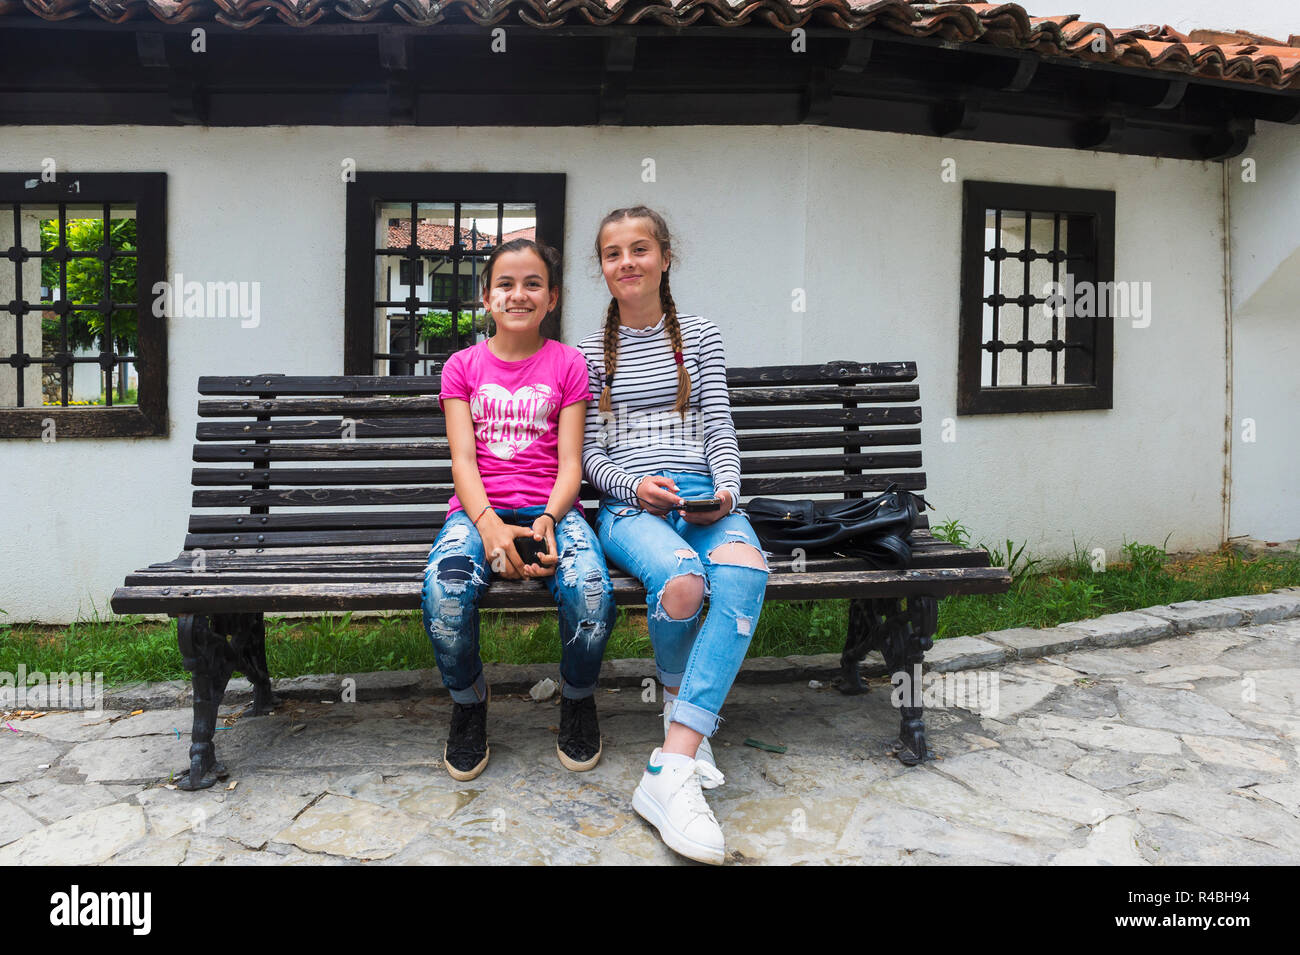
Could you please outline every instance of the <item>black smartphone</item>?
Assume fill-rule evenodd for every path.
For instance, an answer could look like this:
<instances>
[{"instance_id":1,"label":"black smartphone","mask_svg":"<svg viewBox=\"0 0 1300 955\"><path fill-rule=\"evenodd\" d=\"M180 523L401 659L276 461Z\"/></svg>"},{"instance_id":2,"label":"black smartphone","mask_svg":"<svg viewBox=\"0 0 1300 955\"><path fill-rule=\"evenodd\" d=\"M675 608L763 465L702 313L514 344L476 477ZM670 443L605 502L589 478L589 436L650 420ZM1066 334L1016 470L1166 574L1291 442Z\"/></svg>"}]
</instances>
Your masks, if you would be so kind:
<instances>
[{"instance_id":1,"label":"black smartphone","mask_svg":"<svg viewBox=\"0 0 1300 955\"><path fill-rule=\"evenodd\" d=\"M545 537L539 542L530 537L521 537L515 537L514 543L515 548L524 565L539 563L538 556L549 553L548 541Z\"/></svg>"},{"instance_id":2,"label":"black smartphone","mask_svg":"<svg viewBox=\"0 0 1300 955\"><path fill-rule=\"evenodd\" d=\"M686 512L712 511L717 509L721 506L721 502L719 498L713 497L705 499L684 499L681 509Z\"/></svg>"}]
</instances>

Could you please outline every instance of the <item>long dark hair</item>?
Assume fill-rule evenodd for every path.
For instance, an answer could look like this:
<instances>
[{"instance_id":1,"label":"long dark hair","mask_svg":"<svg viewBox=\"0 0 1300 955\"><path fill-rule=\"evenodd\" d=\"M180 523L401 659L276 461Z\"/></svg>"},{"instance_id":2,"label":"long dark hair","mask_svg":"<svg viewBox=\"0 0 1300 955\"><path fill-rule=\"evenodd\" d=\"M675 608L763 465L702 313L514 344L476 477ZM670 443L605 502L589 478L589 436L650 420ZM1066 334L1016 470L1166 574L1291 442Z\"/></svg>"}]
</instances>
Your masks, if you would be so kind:
<instances>
[{"instance_id":1,"label":"long dark hair","mask_svg":"<svg viewBox=\"0 0 1300 955\"><path fill-rule=\"evenodd\" d=\"M617 298L612 297L605 316L603 350L605 381L599 400L599 411L612 412L611 382L617 366L620 318ZM645 218L652 224L651 232L660 249L662 257L668 258L672 250L670 233L664 218L657 212L643 205L614 210L604 217L599 226L595 243L597 260L601 257L600 236L606 225L626 219ZM683 350L682 337L675 304L669 287L669 269L665 268L660 281L660 305L666 316L665 327L673 351L680 354ZM674 410L684 418L689 402L692 381L683 362L676 365L678 386Z\"/></svg>"}]
</instances>

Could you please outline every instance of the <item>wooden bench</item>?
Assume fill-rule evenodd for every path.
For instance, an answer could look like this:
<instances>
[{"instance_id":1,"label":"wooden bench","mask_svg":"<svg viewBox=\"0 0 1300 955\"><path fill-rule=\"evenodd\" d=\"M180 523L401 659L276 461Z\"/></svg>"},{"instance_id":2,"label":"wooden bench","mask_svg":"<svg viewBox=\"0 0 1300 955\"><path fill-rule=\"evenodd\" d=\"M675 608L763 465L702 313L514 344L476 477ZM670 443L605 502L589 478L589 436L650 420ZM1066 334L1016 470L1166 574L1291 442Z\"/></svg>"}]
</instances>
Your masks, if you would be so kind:
<instances>
[{"instance_id":1,"label":"wooden bench","mask_svg":"<svg viewBox=\"0 0 1300 955\"><path fill-rule=\"evenodd\" d=\"M231 673L239 670L253 683L253 715L269 713L275 704L265 657L264 613L418 609L427 555L454 489L436 376L309 377L265 375L200 378L193 506L182 554L129 575L110 601L116 614L163 613L177 617L179 649L192 676L194 717L189 769L180 784L183 789L205 788L226 774L212 744L218 709ZM927 486L921 467L919 390L913 362L730 368L728 376L742 459L742 504L746 497L864 496L892 483L919 492ZM1005 592L1011 583L1006 570L990 567L984 550L961 548L931 537L924 517L914 536L912 568L901 572L866 569L861 561L838 557L772 558L767 600L849 599L851 603L840 685L845 693L863 692L858 665L869 649L881 650L891 673L915 671L937 628L937 599L946 595ZM486 608L553 609L542 582L496 579L481 605ZM926 758L926 741L921 706L901 708L899 758L910 765ZM639 582L611 568L617 603L644 604L645 594ZM594 517L595 493L584 485L582 499Z\"/></svg>"}]
</instances>

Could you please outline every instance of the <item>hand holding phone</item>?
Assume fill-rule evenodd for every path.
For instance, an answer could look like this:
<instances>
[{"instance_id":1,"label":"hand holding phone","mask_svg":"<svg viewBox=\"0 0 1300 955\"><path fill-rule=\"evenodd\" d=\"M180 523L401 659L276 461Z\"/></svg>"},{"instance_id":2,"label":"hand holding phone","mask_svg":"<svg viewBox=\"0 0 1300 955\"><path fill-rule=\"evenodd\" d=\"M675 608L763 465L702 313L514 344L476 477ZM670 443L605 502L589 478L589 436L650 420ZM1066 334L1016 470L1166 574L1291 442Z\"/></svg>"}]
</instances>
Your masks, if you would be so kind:
<instances>
[{"instance_id":1,"label":"hand holding phone","mask_svg":"<svg viewBox=\"0 0 1300 955\"><path fill-rule=\"evenodd\" d=\"M710 511L717 510L721 505L721 500L715 496L710 498L692 499L683 499L681 510L688 513Z\"/></svg>"},{"instance_id":2,"label":"hand holding phone","mask_svg":"<svg viewBox=\"0 0 1300 955\"><path fill-rule=\"evenodd\" d=\"M520 536L515 539L514 543L516 551L524 565L540 563L538 559L539 555L549 553L549 547L546 539L539 541L530 536Z\"/></svg>"}]
</instances>

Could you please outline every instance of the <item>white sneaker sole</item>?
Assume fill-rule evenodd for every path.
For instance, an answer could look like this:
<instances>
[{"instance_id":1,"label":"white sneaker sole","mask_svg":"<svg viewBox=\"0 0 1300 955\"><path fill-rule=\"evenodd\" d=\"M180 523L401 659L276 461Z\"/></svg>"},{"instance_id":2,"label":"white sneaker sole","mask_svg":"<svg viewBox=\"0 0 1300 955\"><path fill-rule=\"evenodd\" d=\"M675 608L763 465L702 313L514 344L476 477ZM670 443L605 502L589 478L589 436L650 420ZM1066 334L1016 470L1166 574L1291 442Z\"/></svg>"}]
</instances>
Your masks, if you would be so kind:
<instances>
[{"instance_id":1,"label":"white sneaker sole","mask_svg":"<svg viewBox=\"0 0 1300 955\"><path fill-rule=\"evenodd\" d=\"M646 793L639 783L633 795L632 804L635 811L658 830L663 841L670 849L687 858L704 863L715 865L723 865L726 853L721 849L695 842L670 825L667 816L657 801Z\"/></svg>"}]
</instances>

